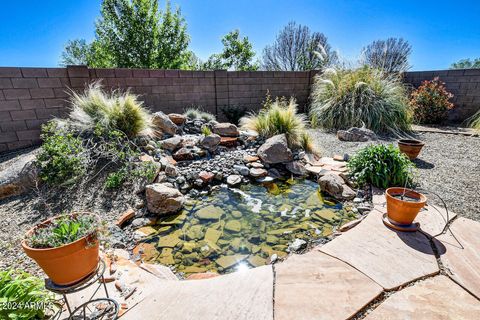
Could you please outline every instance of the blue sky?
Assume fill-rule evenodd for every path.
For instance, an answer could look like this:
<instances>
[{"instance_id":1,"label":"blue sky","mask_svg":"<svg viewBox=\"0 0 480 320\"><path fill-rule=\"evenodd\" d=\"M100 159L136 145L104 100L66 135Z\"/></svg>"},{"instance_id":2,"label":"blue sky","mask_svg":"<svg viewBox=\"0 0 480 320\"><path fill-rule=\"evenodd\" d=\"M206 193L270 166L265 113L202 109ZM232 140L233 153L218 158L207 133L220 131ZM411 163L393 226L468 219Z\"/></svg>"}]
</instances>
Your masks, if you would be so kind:
<instances>
[{"instance_id":1,"label":"blue sky","mask_svg":"<svg viewBox=\"0 0 480 320\"><path fill-rule=\"evenodd\" d=\"M237 0L233 1L209 0L172 0L172 4L180 6L187 21L191 40L191 49L204 60L212 53L221 51L220 37L236 27L253 42L256 51L259 56L263 47L273 41L277 32L291 20L307 25L313 30L323 32L328 38L333 48L339 50L342 56L349 59L357 58L363 46L374 40L392 36L406 38L414 46L411 58L412 70L431 70L448 68L450 64L458 59L480 57L480 1L426 1L330 0ZM83 38L90 40L94 37L94 21L99 14L100 0L55 1L23 0L19 1L2 1L0 13L0 66L57 66L64 45L68 39Z\"/></svg>"}]
</instances>

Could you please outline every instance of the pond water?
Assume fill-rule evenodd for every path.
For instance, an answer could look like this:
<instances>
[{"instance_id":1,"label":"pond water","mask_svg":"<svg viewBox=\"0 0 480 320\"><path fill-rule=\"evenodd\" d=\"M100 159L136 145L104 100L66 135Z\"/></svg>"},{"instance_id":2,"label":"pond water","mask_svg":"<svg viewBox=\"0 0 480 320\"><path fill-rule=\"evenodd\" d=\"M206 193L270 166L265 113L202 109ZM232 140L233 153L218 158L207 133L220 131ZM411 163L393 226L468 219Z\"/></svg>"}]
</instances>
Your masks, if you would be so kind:
<instances>
[{"instance_id":1,"label":"pond water","mask_svg":"<svg viewBox=\"0 0 480 320\"><path fill-rule=\"evenodd\" d=\"M208 271L224 273L266 264L275 253L279 259L287 255L288 245L296 239L303 239L308 243L326 237L331 234L334 227L354 218L354 214L344 211L341 204L324 199L319 191L317 183L309 180L295 180L291 179L278 183L244 185L238 189L233 189L223 186L209 195L188 203L180 214L161 219L155 227L157 233L145 242L155 245L156 250L154 258L157 262L175 267L175 272L189 274Z\"/></svg>"}]
</instances>

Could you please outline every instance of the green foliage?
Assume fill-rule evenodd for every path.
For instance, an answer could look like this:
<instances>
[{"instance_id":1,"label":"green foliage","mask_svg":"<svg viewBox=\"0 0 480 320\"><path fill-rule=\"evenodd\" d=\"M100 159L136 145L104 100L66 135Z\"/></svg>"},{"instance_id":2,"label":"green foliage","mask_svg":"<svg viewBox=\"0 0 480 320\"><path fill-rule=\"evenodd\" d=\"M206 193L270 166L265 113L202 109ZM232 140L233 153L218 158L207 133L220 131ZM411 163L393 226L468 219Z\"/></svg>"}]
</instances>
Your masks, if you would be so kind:
<instances>
[{"instance_id":1,"label":"green foliage","mask_svg":"<svg viewBox=\"0 0 480 320\"><path fill-rule=\"evenodd\" d=\"M389 38L385 40L378 40L374 41L362 50L364 59L363 63L369 66L383 71L387 73L398 73L407 71L410 67L408 60L412 49L411 45L405 40L401 38Z\"/></svg>"},{"instance_id":2,"label":"green foliage","mask_svg":"<svg viewBox=\"0 0 480 320\"><path fill-rule=\"evenodd\" d=\"M37 158L37 164L40 170L39 177L48 184L53 185L61 185L71 183L85 174L86 170L86 163L87 159L86 152L82 144L82 140L75 136L67 130L59 127L55 121L51 121L42 126L42 132L41 136L43 143L41 150Z\"/></svg>"},{"instance_id":3,"label":"green foliage","mask_svg":"<svg viewBox=\"0 0 480 320\"><path fill-rule=\"evenodd\" d=\"M54 309L54 294L46 290L43 279L31 275L22 271L4 270L0 270L0 319L20 320L41 319L45 319L45 307Z\"/></svg>"},{"instance_id":4,"label":"green foliage","mask_svg":"<svg viewBox=\"0 0 480 320\"><path fill-rule=\"evenodd\" d=\"M204 136L208 136L212 134L212 133L211 129L207 126L206 127L205 125L201 127L201 132Z\"/></svg>"},{"instance_id":5,"label":"green foliage","mask_svg":"<svg viewBox=\"0 0 480 320\"><path fill-rule=\"evenodd\" d=\"M297 105L294 98L290 98L289 100L276 98L273 102L268 95L264 104L264 108L256 114L253 113L241 119L240 124L243 129L252 130L258 132L260 136L267 138L280 134L286 134L290 146L299 146L301 142L301 138L305 131L306 123L305 116L297 113Z\"/></svg>"},{"instance_id":6,"label":"green foliage","mask_svg":"<svg viewBox=\"0 0 480 320\"><path fill-rule=\"evenodd\" d=\"M476 58L472 60L470 59L462 59L452 64L450 68L453 69L465 69L480 68L480 58Z\"/></svg>"},{"instance_id":7,"label":"green foliage","mask_svg":"<svg viewBox=\"0 0 480 320\"><path fill-rule=\"evenodd\" d=\"M216 116L212 114L195 107L192 107L187 109L184 113L184 114L188 119L192 120L201 119L207 121L211 121L216 120Z\"/></svg>"},{"instance_id":8,"label":"green foliage","mask_svg":"<svg viewBox=\"0 0 480 320\"><path fill-rule=\"evenodd\" d=\"M316 77L311 96L311 105L310 116L314 124L325 129L347 129L351 127L360 127L364 125L375 132L382 132L389 131L393 132L409 130L411 121L411 113L408 102L405 86L399 78L365 66L356 70L328 69Z\"/></svg>"},{"instance_id":9,"label":"green foliage","mask_svg":"<svg viewBox=\"0 0 480 320\"><path fill-rule=\"evenodd\" d=\"M445 87L445 83L441 81L437 77L430 81L423 81L420 87L413 91L410 98L410 104L413 110L415 122L425 124L439 124L446 120L448 116L448 111L454 108L454 104L449 101L454 95L447 91Z\"/></svg>"},{"instance_id":10,"label":"green foliage","mask_svg":"<svg viewBox=\"0 0 480 320\"><path fill-rule=\"evenodd\" d=\"M126 168L121 168L121 169L115 172L113 172L109 173L106 179L105 183L105 187L108 189L117 189L121 186L122 186L125 181L127 178L127 172Z\"/></svg>"},{"instance_id":11,"label":"green foliage","mask_svg":"<svg viewBox=\"0 0 480 320\"><path fill-rule=\"evenodd\" d=\"M179 7L173 12L169 1L166 2L166 7L163 12L158 9L158 0L103 0L101 7L101 16L96 23L96 38L90 45L83 40L69 41L61 58L63 64L75 63L79 62L92 67L113 67L146 68L178 69L187 67L192 54L187 50L190 39L186 30L186 24Z\"/></svg>"},{"instance_id":12,"label":"green foliage","mask_svg":"<svg viewBox=\"0 0 480 320\"><path fill-rule=\"evenodd\" d=\"M27 239L28 245L33 248L56 248L76 241L83 237L92 235L93 239L97 239L98 224L98 220L94 215L88 214L80 214L76 215L65 215L55 218L48 226L37 228L33 234Z\"/></svg>"},{"instance_id":13,"label":"green foliage","mask_svg":"<svg viewBox=\"0 0 480 320\"><path fill-rule=\"evenodd\" d=\"M247 112L247 108L242 106L224 106L220 108L223 113L229 122L238 125L241 118L245 116Z\"/></svg>"},{"instance_id":14,"label":"green foliage","mask_svg":"<svg viewBox=\"0 0 480 320\"><path fill-rule=\"evenodd\" d=\"M389 187L402 187L412 185L414 176L415 166L407 157L391 144L387 145L378 144L380 145L371 145L362 149L349 160L347 164L350 173L359 186L363 186L366 184L372 184L373 186L385 189Z\"/></svg>"},{"instance_id":15,"label":"green foliage","mask_svg":"<svg viewBox=\"0 0 480 320\"><path fill-rule=\"evenodd\" d=\"M151 113L143 107L143 103L137 100L137 97L127 92L113 91L110 95L103 91L99 83L92 83L83 93L72 92L71 96L72 110L69 116L71 125L79 128L83 131L87 131L92 132L96 130L105 132L116 131L122 132L126 137L131 138L143 135L150 135L152 131Z\"/></svg>"},{"instance_id":16,"label":"green foliage","mask_svg":"<svg viewBox=\"0 0 480 320\"><path fill-rule=\"evenodd\" d=\"M470 118L468 122L470 127L478 131L480 131L480 110Z\"/></svg>"},{"instance_id":17,"label":"green foliage","mask_svg":"<svg viewBox=\"0 0 480 320\"><path fill-rule=\"evenodd\" d=\"M133 176L136 177L145 178L148 183L151 183L156 177L159 169L157 165L152 162L149 161L145 162L141 162L133 171Z\"/></svg>"},{"instance_id":18,"label":"green foliage","mask_svg":"<svg viewBox=\"0 0 480 320\"><path fill-rule=\"evenodd\" d=\"M203 65L203 69L208 70L213 70L226 69L242 71L257 70L259 66L252 61L255 55L252 45L246 36L241 39L239 29L230 32L222 38L222 43L224 47L223 52L219 54L214 54L210 56L207 62Z\"/></svg>"}]
</instances>

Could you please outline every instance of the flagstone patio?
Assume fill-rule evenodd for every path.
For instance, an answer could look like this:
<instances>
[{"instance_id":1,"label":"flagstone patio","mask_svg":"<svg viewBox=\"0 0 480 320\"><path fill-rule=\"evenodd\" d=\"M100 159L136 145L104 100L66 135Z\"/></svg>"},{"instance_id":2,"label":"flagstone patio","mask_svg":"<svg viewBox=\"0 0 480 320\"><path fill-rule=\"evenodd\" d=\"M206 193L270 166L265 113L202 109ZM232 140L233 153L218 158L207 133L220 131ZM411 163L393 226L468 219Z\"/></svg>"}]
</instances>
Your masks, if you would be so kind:
<instances>
[{"instance_id":1,"label":"flagstone patio","mask_svg":"<svg viewBox=\"0 0 480 320\"><path fill-rule=\"evenodd\" d=\"M464 218L457 218L451 225L451 230L435 239L431 237L442 231L446 218L446 211L431 205L420 213L418 219L421 225L421 231L410 233L392 231L384 226L381 219L385 210L382 196L377 195L374 200L375 208L360 224L326 244L301 255L292 255L285 262L207 279L178 281L166 275L164 268L152 273L152 268L137 268L137 272L148 274L146 288L142 289L141 277L136 281L141 296L131 300L123 311L122 319L271 319L282 320L299 319L480 319L480 223ZM133 271L124 270L127 274Z\"/></svg>"}]
</instances>

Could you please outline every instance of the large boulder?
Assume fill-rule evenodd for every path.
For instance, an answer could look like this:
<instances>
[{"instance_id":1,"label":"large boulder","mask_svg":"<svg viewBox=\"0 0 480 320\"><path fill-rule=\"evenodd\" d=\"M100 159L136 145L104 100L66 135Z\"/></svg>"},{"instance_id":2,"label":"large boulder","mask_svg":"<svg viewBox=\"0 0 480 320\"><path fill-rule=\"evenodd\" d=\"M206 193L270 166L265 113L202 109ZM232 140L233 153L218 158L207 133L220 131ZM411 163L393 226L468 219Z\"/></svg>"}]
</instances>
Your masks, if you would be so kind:
<instances>
[{"instance_id":1,"label":"large boulder","mask_svg":"<svg viewBox=\"0 0 480 320\"><path fill-rule=\"evenodd\" d=\"M364 142L372 140L376 140L377 138L376 134L373 131L363 127L361 128L353 127L347 130L338 130L337 133L337 137L338 139L343 141L358 142Z\"/></svg>"},{"instance_id":2,"label":"large boulder","mask_svg":"<svg viewBox=\"0 0 480 320\"><path fill-rule=\"evenodd\" d=\"M231 123L216 123L213 128L213 132L223 137L237 137L239 136L239 132L238 127Z\"/></svg>"},{"instance_id":3,"label":"large boulder","mask_svg":"<svg viewBox=\"0 0 480 320\"><path fill-rule=\"evenodd\" d=\"M215 134L211 134L207 136L204 136L200 141L200 145L204 148L210 151L215 151L218 147L219 144L221 140L221 138L219 135Z\"/></svg>"},{"instance_id":4,"label":"large boulder","mask_svg":"<svg viewBox=\"0 0 480 320\"><path fill-rule=\"evenodd\" d=\"M263 162L271 164L284 163L289 162L293 160L293 156L291 151L288 147L286 135L285 134L281 134L272 137L266 140L264 144L257 150L257 154Z\"/></svg>"},{"instance_id":5,"label":"large boulder","mask_svg":"<svg viewBox=\"0 0 480 320\"><path fill-rule=\"evenodd\" d=\"M169 113L171 114L168 114L169 119L175 124L179 126L184 124L186 120L186 116L181 114L173 113Z\"/></svg>"},{"instance_id":6,"label":"large boulder","mask_svg":"<svg viewBox=\"0 0 480 320\"><path fill-rule=\"evenodd\" d=\"M328 194L338 200L349 200L353 199L356 195L355 191L351 189L339 175L332 173L328 173L319 178L318 182L322 191Z\"/></svg>"},{"instance_id":7,"label":"large boulder","mask_svg":"<svg viewBox=\"0 0 480 320\"><path fill-rule=\"evenodd\" d=\"M155 213L159 215L167 215L181 210L185 202L184 196L175 188L171 187L171 185L163 183L154 183L146 186L146 193L147 207L150 212Z\"/></svg>"},{"instance_id":8,"label":"large boulder","mask_svg":"<svg viewBox=\"0 0 480 320\"><path fill-rule=\"evenodd\" d=\"M3 199L12 196L21 194L25 192L36 184L37 176L38 171L35 164L36 157L40 149L36 149L32 151L21 155L0 164L0 199Z\"/></svg>"},{"instance_id":9,"label":"large boulder","mask_svg":"<svg viewBox=\"0 0 480 320\"><path fill-rule=\"evenodd\" d=\"M171 121L169 117L162 112L157 112L152 115L152 122L155 127L155 131L162 133L163 133L170 135L174 135L178 128L176 124Z\"/></svg>"}]
</instances>

